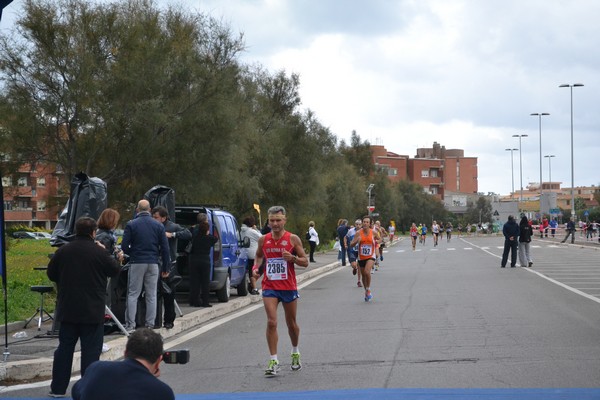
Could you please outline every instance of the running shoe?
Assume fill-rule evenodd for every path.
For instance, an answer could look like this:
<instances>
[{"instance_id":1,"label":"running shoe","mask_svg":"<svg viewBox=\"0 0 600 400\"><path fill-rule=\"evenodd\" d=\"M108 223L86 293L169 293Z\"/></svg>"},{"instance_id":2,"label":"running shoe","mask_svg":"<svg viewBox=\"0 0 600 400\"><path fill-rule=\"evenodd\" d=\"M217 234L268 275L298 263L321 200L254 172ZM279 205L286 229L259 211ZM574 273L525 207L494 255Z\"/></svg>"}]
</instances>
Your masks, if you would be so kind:
<instances>
[{"instance_id":1,"label":"running shoe","mask_svg":"<svg viewBox=\"0 0 600 400\"><path fill-rule=\"evenodd\" d=\"M280 368L279 366L279 362L276 360L270 360L267 368L265 371L265 376L276 376Z\"/></svg>"},{"instance_id":2,"label":"running shoe","mask_svg":"<svg viewBox=\"0 0 600 400\"><path fill-rule=\"evenodd\" d=\"M355 275L357 274L357 269L358 268L354 267L353 268L352 274Z\"/></svg>"},{"instance_id":3,"label":"running shoe","mask_svg":"<svg viewBox=\"0 0 600 400\"><path fill-rule=\"evenodd\" d=\"M365 292L365 302L369 302L371 301L373 297L371 291L369 290Z\"/></svg>"},{"instance_id":4,"label":"running shoe","mask_svg":"<svg viewBox=\"0 0 600 400\"><path fill-rule=\"evenodd\" d=\"M357 287L362 287L362 285L360 281L357 282Z\"/></svg>"},{"instance_id":5,"label":"running shoe","mask_svg":"<svg viewBox=\"0 0 600 400\"><path fill-rule=\"evenodd\" d=\"M302 367L300 359L300 353L298 352L291 354L291 370L294 371L299 371Z\"/></svg>"}]
</instances>

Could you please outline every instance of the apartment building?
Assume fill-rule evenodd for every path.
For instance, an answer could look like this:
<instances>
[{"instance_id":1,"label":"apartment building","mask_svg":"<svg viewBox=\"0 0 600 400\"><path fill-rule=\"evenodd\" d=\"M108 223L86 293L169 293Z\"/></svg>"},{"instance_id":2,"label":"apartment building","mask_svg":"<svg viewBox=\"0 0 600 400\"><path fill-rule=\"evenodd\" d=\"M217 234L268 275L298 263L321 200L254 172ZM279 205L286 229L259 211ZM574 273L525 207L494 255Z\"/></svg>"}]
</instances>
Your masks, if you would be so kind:
<instances>
[{"instance_id":1,"label":"apartment building","mask_svg":"<svg viewBox=\"0 0 600 400\"><path fill-rule=\"evenodd\" d=\"M61 204L64 206L69 194L65 175L56 167L45 164L38 164L34 165L23 164L16 173L2 175L4 217L6 225L24 225L46 229L52 229L56 223Z\"/></svg>"},{"instance_id":2,"label":"apartment building","mask_svg":"<svg viewBox=\"0 0 600 400\"><path fill-rule=\"evenodd\" d=\"M418 148L414 158L404 155L400 155L389 151L382 145L371 145L373 160L376 170L386 172L390 181L394 182L404 179L420 184L425 191L438 197L443 200L446 192L472 194L478 193L477 157L465 157L463 149L448 149L434 141L432 148Z\"/></svg>"}]
</instances>

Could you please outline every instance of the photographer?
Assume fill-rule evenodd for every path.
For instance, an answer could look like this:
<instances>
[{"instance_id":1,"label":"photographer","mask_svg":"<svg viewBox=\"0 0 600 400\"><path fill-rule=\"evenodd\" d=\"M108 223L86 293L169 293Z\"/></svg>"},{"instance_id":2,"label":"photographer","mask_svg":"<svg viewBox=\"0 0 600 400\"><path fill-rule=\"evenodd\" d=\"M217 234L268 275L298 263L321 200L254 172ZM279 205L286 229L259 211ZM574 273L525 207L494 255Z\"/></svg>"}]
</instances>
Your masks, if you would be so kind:
<instances>
[{"instance_id":1,"label":"photographer","mask_svg":"<svg viewBox=\"0 0 600 400\"><path fill-rule=\"evenodd\" d=\"M177 257L178 238L184 241L190 241L192 237L191 231L175 223L170 220L168 210L162 206L156 206L151 211L152 217L163 225L165 229L165 234L167 238L169 246L169 250L172 262L176 262ZM164 311L164 326L167 330L173 328L176 315L175 308L175 294L176 286L173 282L177 271L174 266L168 269L169 275L167 278L160 277L168 286L168 291L162 289L162 284L159 282L158 286L159 290L159 295L163 297ZM157 308L157 316L161 312L160 308Z\"/></svg>"},{"instance_id":2,"label":"photographer","mask_svg":"<svg viewBox=\"0 0 600 400\"><path fill-rule=\"evenodd\" d=\"M89 366L84 377L75 384L72 390L72 396L74 400L92 400L96 399L127 400L133 399L158 400L176 399L173 390L166 384L157 379L160 375L159 365L163 357L163 343L160 335L148 328L140 328L130 335L127 342L123 361L98 361Z\"/></svg>"}]
</instances>

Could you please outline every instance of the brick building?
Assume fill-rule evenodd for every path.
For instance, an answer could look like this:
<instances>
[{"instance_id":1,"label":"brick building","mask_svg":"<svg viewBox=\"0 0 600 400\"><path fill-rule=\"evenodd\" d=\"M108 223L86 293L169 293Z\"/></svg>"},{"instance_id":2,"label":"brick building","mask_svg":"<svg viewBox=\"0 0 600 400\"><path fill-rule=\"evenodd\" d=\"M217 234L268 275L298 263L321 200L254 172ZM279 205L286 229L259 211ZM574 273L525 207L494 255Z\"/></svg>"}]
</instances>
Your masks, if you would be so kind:
<instances>
[{"instance_id":1,"label":"brick building","mask_svg":"<svg viewBox=\"0 0 600 400\"><path fill-rule=\"evenodd\" d=\"M33 165L23 164L16 173L3 175L2 177L4 214L6 225L14 225L18 224L49 229L53 228L56 223L58 214L60 210L59 203L63 205L68 198L68 183L64 174L58 169L45 164L39 164Z\"/></svg>"},{"instance_id":2,"label":"brick building","mask_svg":"<svg viewBox=\"0 0 600 400\"><path fill-rule=\"evenodd\" d=\"M395 182L404 179L420 184L426 192L435 195L443 200L446 191L456 193L474 194L478 192L477 157L465 157L463 149L447 149L435 141L432 148L418 148L416 156L412 158L406 155L400 155L389 151L382 145L371 145L373 160L376 170L386 172L391 182Z\"/></svg>"}]
</instances>

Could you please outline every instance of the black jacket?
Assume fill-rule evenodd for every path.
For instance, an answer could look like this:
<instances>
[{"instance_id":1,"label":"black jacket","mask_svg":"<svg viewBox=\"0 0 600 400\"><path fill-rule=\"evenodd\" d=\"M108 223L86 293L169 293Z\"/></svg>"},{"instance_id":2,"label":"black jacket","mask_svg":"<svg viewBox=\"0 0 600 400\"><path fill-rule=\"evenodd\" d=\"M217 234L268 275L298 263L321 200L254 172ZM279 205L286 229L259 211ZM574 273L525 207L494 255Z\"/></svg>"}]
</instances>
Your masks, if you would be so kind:
<instances>
[{"instance_id":1,"label":"black jacket","mask_svg":"<svg viewBox=\"0 0 600 400\"><path fill-rule=\"evenodd\" d=\"M533 230L531 226L527 223L523 224L520 224L519 228L520 228L519 242L523 242L527 243L531 242L531 238L533 235Z\"/></svg>"},{"instance_id":2,"label":"black jacket","mask_svg":"<svg viewBox=\"0 0 600 400\"><path fill-rule=\"evenodd\" d=\"M74 400L84 399L93 400L104 400L108 399L115 400L130 400L134 399L155 400L169 400L175 398L173 391L169 386L152 375L147 368L136 360L127 358L122 361L98 361L91 364L86 370L85 375L74 386L72 390L72 396Z\"/></svg>"},{"instance_id":3,"label":"black jacket","mask_svg":"<svg viewBox=\"0 0 600 400\"><path fill-rule=\"evenodd\" d=\"M116 260L104 249L95 243L91 237L77 236L73 241L58 248L48 264L47 274L50 280L57 283L58 297L55 315L56 320L72 323L87 324L103 323L105 312L105 303L107 287L107 278L114 276L118 273L120 268Z\"/></svg>"}]
</instances>

